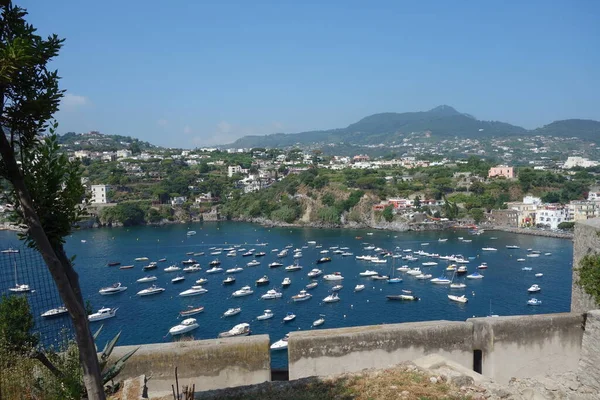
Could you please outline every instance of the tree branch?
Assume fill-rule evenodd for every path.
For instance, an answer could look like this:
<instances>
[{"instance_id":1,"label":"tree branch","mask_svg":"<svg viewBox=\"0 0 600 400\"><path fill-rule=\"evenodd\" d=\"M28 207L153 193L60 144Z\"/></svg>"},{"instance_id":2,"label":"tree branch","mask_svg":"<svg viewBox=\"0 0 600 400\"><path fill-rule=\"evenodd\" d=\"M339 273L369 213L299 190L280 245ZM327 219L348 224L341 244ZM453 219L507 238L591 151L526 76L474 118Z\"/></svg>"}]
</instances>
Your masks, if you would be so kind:
<instances>
[{"instance_id":1,"label":"tree branch","mask_svg":"<svg viewBox=\"0 0 600 400\"><path fill-rule=\"evenodd\" d=\"M65 378L65 376L62 371L61 371L57 368L52 363L46 356L43 352L37 351L31 356L31 358L36 359L42 363L45 367L49 369L52 374L60 380L63 381Z\"/></svg>"}]
</instances>

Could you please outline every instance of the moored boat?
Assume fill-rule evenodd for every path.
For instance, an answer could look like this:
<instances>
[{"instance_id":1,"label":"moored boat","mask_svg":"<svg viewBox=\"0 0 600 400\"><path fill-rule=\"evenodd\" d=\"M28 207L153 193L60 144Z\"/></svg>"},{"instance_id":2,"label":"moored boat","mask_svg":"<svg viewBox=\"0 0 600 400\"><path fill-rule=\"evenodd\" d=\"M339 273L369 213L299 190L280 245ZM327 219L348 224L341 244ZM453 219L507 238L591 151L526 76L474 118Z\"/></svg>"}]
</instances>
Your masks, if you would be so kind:
<instances>
[{"instance_id":1,"label":"moored boat","mask_svg":"<svg viewBox=\"0 0 600 400\"><path fill-rule=\"evenodd\" d=\"M112 284L111 286L102 288L99 290L99 294L104 295L110 295L114 294L119 293L126 290L128 288L125 286L121 286L123 285L119 282Z\"/></svg>"},{"instance_id":2,"label":"moored boat","mask_svg":"<svg viewBox=\"0 0 600 400\"><path fill-rule=\"evenodd\" d=\"M230 330L225 332L221 332L218 336L220 338L225 338L239 336L245 336L249 334L250 334L250 325L247 323L243 323L236 325Z\"/></svg>"},{"instance_id":3,"label":"moored boat","mask_svg":"<svg viewBox=\"0 0 600 400\"><path fill-rule=\"evenodd\" d=\"M194 318L189 318L185 319L179 324L169 329L169 333L173 336L183 334L191 331L196 329L200 326L199 325Z\"/></svg>"},{"instance_id":4,"label":"moored boat","mask_svg":"<svg viewBox=\"0 0 600 400\"><path fill-rule=\"evenodd\" d=\"M118 309L119 308L110 308L104 307L100 309L95 313L88 315L88 318L89 322L93 322L102 320L114 317L115 316Z\"/></svg>"},{"instance_id":5,"label":"moored boat","mask_svg":"<svg viewBox=\"0 0 600 400\"><path fill-rule=\"evenodd\" d=\"M204 311L204 307L202 306L197 307L189 306L188 307L188 308L179 312L179 315L183 317L194 315L200 313Z\"/></svg>"}]
</instances>

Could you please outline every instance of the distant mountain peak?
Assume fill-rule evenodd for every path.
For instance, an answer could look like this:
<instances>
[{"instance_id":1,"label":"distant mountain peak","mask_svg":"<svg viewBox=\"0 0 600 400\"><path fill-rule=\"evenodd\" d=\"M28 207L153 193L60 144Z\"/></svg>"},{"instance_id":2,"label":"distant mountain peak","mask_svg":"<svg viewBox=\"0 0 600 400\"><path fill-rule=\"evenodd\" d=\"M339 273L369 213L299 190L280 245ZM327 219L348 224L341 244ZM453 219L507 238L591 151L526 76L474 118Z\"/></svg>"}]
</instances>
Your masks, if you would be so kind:
<instances>
[{"instance_id":1,"label":"distant mountain peak","mask_svg":"<svg viewBox=\"0 0 600 400\"><path fill-rule=\"evenodd\" d=\"M453 115L460 115L462 114L452 107L448 105L440 105L428 111L430 113L442 114L446 116Z\"/></svg>"}]
</instances>

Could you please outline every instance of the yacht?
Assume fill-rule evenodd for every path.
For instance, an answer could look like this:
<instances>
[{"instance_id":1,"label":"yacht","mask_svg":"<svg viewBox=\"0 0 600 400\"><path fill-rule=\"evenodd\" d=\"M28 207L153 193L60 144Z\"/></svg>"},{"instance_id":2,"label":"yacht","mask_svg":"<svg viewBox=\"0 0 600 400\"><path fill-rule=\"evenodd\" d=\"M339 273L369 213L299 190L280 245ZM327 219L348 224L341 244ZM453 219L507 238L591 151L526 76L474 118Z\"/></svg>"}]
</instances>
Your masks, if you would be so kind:
<instances>
[{"instance_id":1,"label":"yacht","mask_svg":"<svg viewBox=\"0 0 600 400\"><path fill-rule=\"evenodd\" d=\"M459 275L466 274L468 271L467 267L463 265L462 265L456 270L456 274Z\"/></svg>"},{"instance_id":2,"label":"yacht","mask_svg":"<svg viewBox=\"0 0 600 400\"><path fill-rule=\"evenodd\" d=\"M329 281L340 281L344 279L340 272L335 272L332 274L327 274L323 276L323 279Z\"/></svg>"},{"instance_id":3,"label":"yacht","mask_svg":"<svg viewBox=\"0 0 600 400\"><path fill-rule=\"evenodd\" d=\"M207 274L210 274L219 273L223 271L223 268L215 266L206 271Z\"/></svg>"},{"instance_id":4,"label":"yacht","mask_svg":"<svg viewBox=\"0 0 600 400\"><path fill-rule=\"evenodd\" d=\"M20 250L11 248L6 249L2 250L1 249L0 253L6 254L10 254L19 253Z\"/></svg>"},{"instance_id":5,"label":"yacht","mask_svg":"<svg viewBox=\"0 0 600 400\"><path fill-rule=\"evenodd\" d=\"M468 300L465 295L458 296L452 295L448 295L448 299L449 299L453 301L461 303L465 303L469 301Z\"/></svg>"},{"instance_id":6,"label":"yacht","mask_svg":"<svg viewBox=\"0 0 600 400\"><path fill-rule=\"evenodd\" d=\"M147 261L149 260L148 257L137 257L139 258L135 258L134 261Z\"/></svg>"},{"instance_id":7,"label":"yacht","mask_svg":"<svg viewBox=\"0 0 600 400\"><path fill-rule=\"evenodd\" d=\"M529 288L526 290L530 293L534 293L539 292L541 291L541 287L539 285L535 284L534 284Z\"/></svg>"},{"instance_id":8,"label":"yacht","mask_svg":"<svg viewBox=\"0 0 600 400\"><path fill-rule=\"evenodd\" d=\"M425 280L432 279L433 275L431 274L425 274L421 273L421 274L415 276L415 279L421 280Z\"/></svg>"},{"instance_id":9,"label":"yacht","mask_svg":"<svg viewBox=\"0 0 600 400\"><path fill-rule=\"evenodd\" d=\"M289 311L283 319L283 322L288 322L293 320L297 317L296 316L294 313L290 312Z\"/></svg>"},{"instance_id":10,"label":"yacht","mask_svg":"<svg viewBox=\"0 0 600 400\"><path fill-rule=\"evenodd\" d=\"M185 317L193 315L200 313L204 311L204 307L202 306L197 307L189 306L187 306L189 307L185 310L180 311L179 314L181 317Z\"/></svg>"},{"instance_id":11,"label":"yacht","mask_svg":"<svg viewBox=\"0 0 600 400\"><path fill-rule=\"evenodd\" d=\"M388 280L390 276L378 274L376 275L372 275L370 278L373 280Z\"/></svg>"},{"instance_id":12,"label":"yacht","mask_svg":"<svg viewBox=\"0 0 600 400\"><path fill-rule=\"evenodd\" d=\"M236 267L234 268L228 269L224 272L228 274L238 273L243 271L243 268L241 267Z\"/></svg>"},{"instance_id":13,"label":"yacht","mask_svg":"<svg viewBox=\"0 0 600 400\"><path fill-rule=\"evenodd\" d=\"M418 301L419 299L420 298L411 294L401 294L399 295L388 295L385 297L389 300L409 301Z\"/></svg>"},{"instance_id":14,"label":"yacht","mask_svg":"<svg viewBox=\"0 0 600 400\"><path fill-rule=\"evenodd\" d=\"M185 277L183 276L178 276L174 278L170 281L174 284L183 282L185 279Z\"/></svg>"},{"instance_id":15,"label":"yacht","mask_svg":"<svg viewBox=\"0 0 600 400\"><path fill-rule=\"evenodd\" d=\"M466 276L467 279L482 279L485 277L477 272L475 272L471 274Z\"/></svg>"},{"instance_id":16,"label":"yacht","mask_svg":"<svg viewBox=\"0 0 600 400\"><path fill-rule=\"evenodd\" d=\"M225 332L221 332L218 336L219 338L223 338L239 336L245 336L249 334L250 334L250 325L247 323L243 323L236 325L230 330Z\"/></svg>"},{"instance_id":17,"label":"yacht","mask_svg":"<svg viewBox=\"0 0 600 400\"><path fill-rule=\"evenodd\" d=\"M190 232L189 230L186 234L187 236L191 236L196 235L197 232L192 230Z\"/></svg>"},{"instance_id":18,"label":"yacht","mask_svg":"<svg viewBox=\"0 0 600 400\"><path fill-rule=\"evenodd\" d=\"M310 278L314 278L320 276L323 272L322 270L315 268L313 269L306 275Z\"/></svg>"},{"instance_id":19,"label":"yacht","mask_svg":"<svg viewBox=\"0 0 600 400\"><path fill-rule=\"evenodd\" d=\"M303 257L303 254L300 252L296 252L298 253L294 253L293 256L294 259L298 259Z\"/></svg>"},{"instance_id":20,"label":"yacht","mask_svg":"<svg viewBox=\"0 0 600 400\"><path fill-rule=\"evenodd\" d=\"M233 250L233 251L228 252L226 255L228 257L235 257L237 256L237 252Z\"/></svg>"},{"instance_id":21,"label":"yacht","mask_svg":"<svg viewBox=\"0 0 600 400\"><path fill-rule=\"evenodd\" d=\"M537 273L536 272L535 277L543 277L543 273Z\"/></svg>"},{"instance_id":22,"label":"yacht","mask_svg":"<svg viewBox=\"0 0 600 400\"><path fill-rule=\"evenodd\" d=\"M226 285L235 283L236 279L235 277L231 276L227 276L222 282L223 285Z\"/></svg>"},{"instance_id":23,"label":"yacht","mask_svg":"<svg viewBox=\"0 0 600 400\"><path fill-rule=\"evenodd\" d=\"M299 294L292 296L292 300L295 302L298 302L305 301L311 298L313 296L305 291L307 290L301 290L299 293Z\"/></svg>"},{"instance_id":24,"label":"yacht","mask_svg":"<svg viewBox=\"0 0 600 400\"><path fill-rule=\"evenodd\" d=\"M526 271L530 271L534 268L530 267L524 267L522 268L521 269L521 270Z\"/></svg>"},{"instance_id":25,"label":"yacht","mask_svg":"<svg viewBox=\"0 0 600 400\"><path fill-rule=\"evenodd\" d=\"M186 290L180 293L179 294L180 297L189 297L191 296L200 295L208 292L208 290L203 288L204 287L198 285L196 286L192 286L192 288Z\"/></svg>"},{"instance_id":26,"label":"yacht","mask_svg":"<svg viewBox=\"0 0 600 400\"><path fill-rule=\"evenodd\" d=\"M18 284L17 266L15 262L14 264L15 284L16 285L8 289L10 292L17 293L27 293L31 291L30 285L26 284Z\"/></svg>"},{"instance_id":27,"label":"yacht","mask_svg":"<svg viewBox=\"0 0 600 400\"><path fill-rule=\"evenodd\" d=\"M497 249L492 247L484 247L483 246L482 251L497 251Z\"/></svg>"},{"instance_id":28,"label":"yacht","mask_svg":"<svg viewBox=\"0 0 600 400\"><path fill-rule=\"evenodd\" d=\"M173 272L180 271L181 269L181 268L175 265L172 265L164 269L164 272Z\"/></svg>"},{"instance_id":29,"label":"yacht","mask_svg":"<svg viewBox=\"0 0 600 400\"><path fill-rule=\"evenodd\" d=\"M120 262L109 262L108 261L107 266L111 267L113 266L117 266L121 264Z\"/></svg>"},{"instance_id":30,"label":"yacht","mask_svg":"<svg viewBox=\"0 0 600 400\"><path fill-rule=\"evenodd\" d=\"M397 268L397 271L404 272L410 271L408 270L410 269L407 265L403 265L403 266Z\"/></svg>"},{"instance_id":31,"label":"yacht","mask_svg":"<svg viewBox=\"0 0 600 400\"><path fill-rule=\"evenodd\" d=\"M548 252L543 254L546 256L550 256L553 254L549 252Z\"/></svg>"},{"instance_id":32,"label":"yacht","mask_svg":"<svg viewBox=\"0 0 600 400\"><path fill-rule=\"evenodd\" d=\"M273 318L274 314L272 311L267 309L268 310L264 310L263 314L260 315L255 319L260 320L265 320Z\"/></svg>"},{"instance_id":33,"label":"yacht","mask_svg":"<svg viewBox=\"0 0 600 400\"><path fill-rule=\"evenodd\" d=\"M335 292L325 297L322 301L325 303L332 303L340 301L340 299L337 293Z\"/></svg>"},{"instance_id":34,"label":"yacht","mask_svg":"<svg viewBox=\"0 0 600 400\"><path fill-rule=\"evenodd\" d=\"M358 292L363 290L365 289L365 285L363 284L359 284L355 286L354 291L354 292Z\"/></svg>"},{"instance_id":35,"label":"yacht","mask_svg":"<svg viewBox=\"0 0 600 400\"><path fill-rule=\"evenodd\" d=\"M505 245L506 249L520 249L520 247L516 245L506 245L506 247Z\"/></svg>"},{"instance_id":36,"label":"yacht","mask_svg":"<svg viewBox=\"0 0 600 400\"><path fill-rule=\"evenodd\" d=\"M98 292L102 295L109 295L119 293L126 290L128 288L124 286L122 286L120 282L119 282L107 287L101 288Z\"/></svg>"},{"instance_id":37,"label":"yacht","mask_svg":"<svg viewBox=\"0 0 600 400\"><path fill-rule=\"evenodd\" d=\"M302 268L303 267L297 264L293 264L288 266L287 267L286 265L285 270L289 272L301 270Z\"/></svg>"},{"instance_id":38,"label":"yacht","mask_svg":"<svg viewBox=\"0 0 600 400\"><path fill-rule=\"evenodd\" d=\"M374 263L387 263L387 260L385 259L373 258L375 259L371 259L371 262Z\"/></svg>"},{"instance_id":39,"label":"yacht","mask_svg":"<svg viewBox=\"0 0 600 400\"><path fill-rule=\"evenodd\" d=\"M200 326L199 325L194 318L189 318L185 319L179 324L169 329L169 333L173 336L183 334L191 331L196 329Z\"/></svg>"},{"instance_id":40,"label":"yacht","mask_svg":"<svg viewBox=\"0 0 600 400\"><path fill-rule=\"evenodd\" d=\"M343 287L343 286L338 284L338 285L333 286L331 290L334 292L340 291Z\"/></svg>"},{"instance_id":41,"label":"yacht","mask_svg":"<svg viewBox=\"0 0 600 400\"><path fill-rule=\"evenodd\" d=\"M138 296L146 296L158 294L163 292L166 290L163 288L155 286L157 285L152 285L152 286L146 289L144 289L138 292L137 293Z\"/></svg>"},{"instance_id":42,"label":"yacht","mask_svg":"<svg viewBox=\"0 0 600 400\"><path fill-rule=\"evenodd\" d=\"M268 285L270 281L269 280L268 276L265 275L257 280L256 281L256 285L259 286L264 285Z\"/></svg>"},{"instance_id":43,"label":"yacht","mask_svg":"<svg viewBox=\"0 0 600 400\"><path fill-rule=\"evenodd\" d=\"M249 257L253 255L254 253L252 251L248 251L244 253L243 252L242 257Z\"/></svg>"},{"instance_id":44,"label":"yacht","mask_svg":"<svg viewBox=\"0 0 600 400\"><path fill-rule=\"evenodd\" d=\"M285 337L277 341L270 346L270 349L273 350L284 350L288 348L288 344L289 334L286 334Z\"/></svg>"},{"instance_id":45,"label":"yacht","mask_svg":"<svg viewBox=\"0 0 600 400\"><path fill-rule=\"evenodd\" d=\"M539 257L541 255L538 253L529 253L531 254L527 254L526 257L535 258L535 257Z\"/></svg>"},{"instance_id":46,"label":"yacht","mask_svg":"<svg viewBox=\"0 0 600 400\"><path fill-rule=\"evenodd\" d=\"M282 287L288 287L291 283L291 279L287 277L285 277L282 282Z\"/></svg>"},{"instance_id":47,"label":"yacht","mask_svg":"<svg viewBox=\"0 0 600 400\"><path fill-rule=\"evenodd\" d=\"M445 238L440 238L439 237L438 242L445 242L449 239Z\"/></svg>"},{"instance_id":48,"label":"yacht","mask_svg":"<svg viewBox=\"0 0 600 400\"><path fill-rule=\"evenodd\" d=\"M288 255L288 251L289 250L285 249L281 251L277 254L277 257L282 258L286 257Z\"/></svg>"},{"instance_id":49,"label":"yacht","mask_svg":"<svg viewBox=\"0 0 600 400\"><path fill-rule=\"evenodd\" d=\"M316 260L316 264L320 264L330 262L333 260L329 257L323 257Z\"/></svg>"},{"instance_id":50,"label":"yacht","mask_svg":"<svg viewBox=\"0 0 600 400\"><path fill-rule=\"evenodd\" d=\"M462 283L451 283L450 285L450 289L462 289L466 288L466 284Z\"/></svg>"},{"instance_id":51,"label":"yacht","mask_svg":"<svg viewBox=\"0 0 600 400\"><path fill-rule=\"evenodd\" d=\"M240 289L232 293L232 297L242 297L250 295L254 293L254 291L249 287L251 286L245 286Z\"/></svg>"},{"instance_id":52,"label":"yacht","mask_svg":"<svg viewBox=\"0 0 600 400\"><path fill-rule=\"evenodd\" d=\"M532 298L527 301L527 303L528 305L537 306L542 304L542 301L537 299L538 298Z\"/></svg>"},{"instance_id":53,"label":"yacht","mask_svg":"<svg viewBox=\"0 0 600 400\"><path fill-rule=\"evenodd\" d=\"M480 269L487 269L488 267L487 263L484 262L476 268Z\"/></svg>"},{"instance_id":54,"label":"yacht","mask_svg":"<svg viewBox=\"0 0 600 400\"><path fill-rule=\"evenodd\" d=\"M190 258L190 259L182 261L183 266L184 265L188 265L197 264L197 261L193 259Z\"/></svg>"},{"instance_id":55,"label":"yacht","mask_svg":"<svg viewBox=\"0 0 600 400\"><path fill-rule=\"evenodd\" d=\"M228 317L236 315L240 313L241 312L241 308L239 307L235 308L229 308L225 313L224 311L223 317Z\"/></svg>"},{"instance_id":56,"label":"yacht","mask_svg":"<svg viewBox=\"0 0 600 400\"><path fill-rule=\"evenodd\" d=\"M183 272L188 273L196 272L201 271L202 268L201 268L199 264L192 264L194 265L185 266L187 267L183 268Z\"/></svg>"},{"instance_id":57,"label":"yacht","mask_svg":"<svg viewBox=\"0 0 600 400\"><path fill-rule=\"evenodd\" d=\"M205 278L201 278L195 281L197 282L194 282L198 285L202 285L208 282L209 281Z\"/></svg>"},{"instance_id":58,"label":"yacht","mask_svg":"<svg viewBox=\"0 0 600 400\"><path fill-rule=\"evenodd\" d=\"M378 275L378 272L371 270L367 270L363 272L361 272L360 271L359 276L364 277L369 277L373 276Z\"/></svg>"},{"instance_id":59,"label":"yacht","mask_svg":"<svg viewBox=\"0 0 600 400\"><path fill-rule=\"evenodd\" d=\"M216 259L212 261L208 264L211 266L219 266L221 264L220 260Z\"/></svg>"},{"instance_id":60,"label":"yacht","mask_svg":"<svg viewBox=\"0 0 600 400\"><path fill-rule=\"evenodd\" d=\"M324 324L325 320L322 316L321 318L318 319L313 322L312 325L314 327L316 327Z\"/></svg>"},{"instance_id":61,"label":"yacht","mask_svg":"<svg viewBox=\"0 0 600 400\"><path fill-rule=\"evenodd\" d=\"M168 260L166 258L162 258L157 261L159 262L165 262ZM196 253L195 255L197 255Z\"/></svg>"},{"instance_id":62,"label":"yacht","mask_svg":"<svg viewBox=\"0 0 600 400\"><path fill-rule=\"evenodd\" d=\"M308 290L314 289L314 288L318 286L318 282L313 280L314 281L312 281L304 287Z\"/></svg>"},{"instance_id":63,"label":"yacht","mask_svg":"<svg viewBox=\"0 0 600 400\"><path fill-rule=\"evenodd\" d=\"M256 258L261 257L267 256L266 255L266 253L264 252L257 252L259 253L255 253L254 255Z\"/></svg>"},{"instance_id":64,"label":"yacht","mask_svg":"<svg viewBox=\"0 0 600 400\"><path fill-rule=\"evenodd\" d=\"M451 282L451 280L446 277L442 275L441 277L431 279L430 282L436 284L450 284Z\"/></svg>"},{"instance_id":65,"label":"yacht","mask_svg":"<svg viewBox=\"0 0 600 400\"><path fill-rule=\"evenodd\" d=\"M111 308L103 307L95 313L88 315L88 318L89 322L93 322L102 320L114 317L115 316L118 309L119 308Z\"/></svg>"},{"instance_id":66,"label":"yacht","mask_svg":"<svg viewBox=\"0 0 600 400\"><path fill-rule=\"evenodd\" d=\"M273 262L269 264L269 268L276 268L281 267L284 265L281 263L277 262Z\"/></svg>"},{"instance_id":67,"label":"yacht","mask_svg":"<svg viewBox=\"0 0 600 400\"><path fill-rule=\"evenodd\" d=\"M353 256L353 253L351 252L345 251L340 254L344 257Z\"/></svg>"},{"instance_id":68,"label":"yacht","mask_svg":"<svg viewBox=\"0 0 600 400\"><path fill-rule=\"evenodd\" d=\"M246 264L247 267L254 267L260 265L260 261L254 260L251 261Z\"/></svg>"},{"instance_id":69,"label":"yacht","mask_svg":"<svg viewBox=\"0 0 600 400\"><path fill-rule=\"evenodd\" d=\"M428 262L423 262L422 265L426 267L433 266L439 265L437 264L439 263L430 261Z\"/></svg>"},{"instance_id":70,"label":"yacht","mask_svg":"<svg viewBox=\"0 0 600 400\"><path fill-rule=\"evenodd\" d=\"M48 310L41 314L41 317L46 318L50 318L55 317L66 314L68 312L67 308L63 306L59 306L59 307Z\"/></svg>"},{"instance_id":71,"label":"yacht","mask_svg":"<svg viewBox=\"0 0 600 400\"><path fill-rule=\"evenodd\" d=\"M282 293L274 289L271 289L261 296L261 299L266 299L264 300L273 299L277 299L282 297Z\"/></svg>"},{"instance_id":72,"label":"yacht","mask_svg":"<svg viewBox=\"0 0 600 400\"><path fill-rule=\"evenodd\" d=\"M143 267L142 266L142 270L146 271L150 270L157 269L158 265L155 263L151 263L147 265Z\"/></svg>"},{"instance_id":73,"label":"yacht","mask_svg":"<svg viewBox=\"0 0 600 400\"><path fill-rule=\"evenodd\" d=\"M523 258L519 258L518 257L517 262L524 262L527 260Z\"/></svg>"},{"instance_id":74,"label":"yacht","mask_svg":"<svg viewBox=\"0 0 600 400\"><path fill-rule=\"evenodd\" d=\"M417 267L418 268L413 268L409 270L406 272L408 275L412 275L414 276L422 274L422 271Z\"/></svg>"}]
</instances>

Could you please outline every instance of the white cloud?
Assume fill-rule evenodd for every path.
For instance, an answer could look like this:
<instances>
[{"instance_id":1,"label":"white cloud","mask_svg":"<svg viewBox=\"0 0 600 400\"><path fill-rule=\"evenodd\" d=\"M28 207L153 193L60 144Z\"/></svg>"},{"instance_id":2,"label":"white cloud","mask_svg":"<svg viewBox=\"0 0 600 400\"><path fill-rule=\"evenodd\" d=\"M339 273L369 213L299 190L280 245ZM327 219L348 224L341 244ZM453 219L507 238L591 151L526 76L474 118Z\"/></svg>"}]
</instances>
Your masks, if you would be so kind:
<instances>
[{"instance_id":1,"label":"white cloud","mask_svg":"<svg viewBox=\"0 0 600 400\"><path fill-rule=\"evenodd\" d=\"M164 119L160 119L157 121L157 125L161 127L166 127L168 124L168 120Z\"/></svg>"},{"instance_id":2,"label":"white cloud","mask_svg":"<svg viewBox=\"0 0 600 400\"><path fill-rule=\"evenodd\" d=\"M66 93L63 98L61 103L65 108L72 109L78 108L89 104L90 102L87 97L70 93Z\"/></svg>"}]
</instances>

